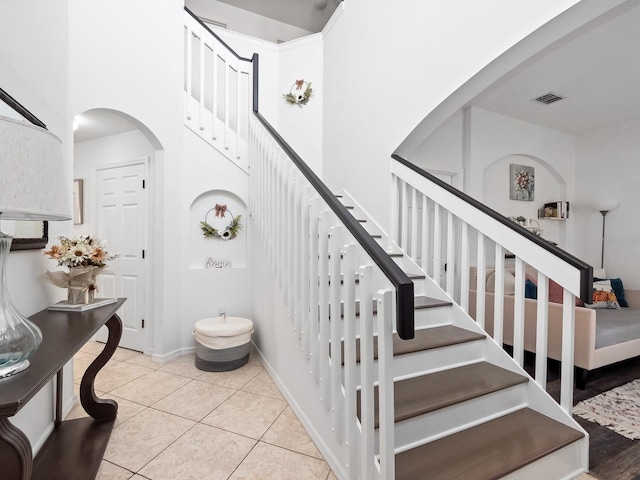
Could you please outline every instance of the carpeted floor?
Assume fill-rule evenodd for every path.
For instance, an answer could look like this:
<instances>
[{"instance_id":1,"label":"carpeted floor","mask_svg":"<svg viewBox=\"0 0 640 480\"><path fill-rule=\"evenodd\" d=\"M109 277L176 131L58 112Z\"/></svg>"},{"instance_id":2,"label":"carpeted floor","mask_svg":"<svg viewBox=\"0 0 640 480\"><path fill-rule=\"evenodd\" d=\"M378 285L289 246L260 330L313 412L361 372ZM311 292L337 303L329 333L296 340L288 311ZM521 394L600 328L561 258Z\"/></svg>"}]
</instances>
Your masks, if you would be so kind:
<instances>
[{"instance_id":1,"label":"carpeted floor","mask_svg":"<svg viewBox=\"0 0 640 480\"><path fill-rule=\"evenodd\" d=\"M590 474L601 480L640 480L640 441L628 439L607 428L575 416L576 421L590 434ZM640 357L590 372L585 390L574 389L574 404L640 378ZM548 376L549 380L548 391L554 398L558 399L560 394L559 363L550 361ZM526 365L533 365L533 360L527 356ZM640 397L637 404L640 409Z\"/></svg>"}]
</instances>

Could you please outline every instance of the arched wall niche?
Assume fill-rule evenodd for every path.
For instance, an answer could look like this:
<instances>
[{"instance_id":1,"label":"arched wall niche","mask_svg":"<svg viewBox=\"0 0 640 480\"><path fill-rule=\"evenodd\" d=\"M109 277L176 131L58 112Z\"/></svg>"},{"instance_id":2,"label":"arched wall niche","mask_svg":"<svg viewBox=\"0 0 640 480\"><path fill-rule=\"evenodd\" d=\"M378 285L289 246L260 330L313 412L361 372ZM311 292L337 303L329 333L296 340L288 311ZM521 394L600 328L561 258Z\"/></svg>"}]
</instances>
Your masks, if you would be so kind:
<instances>
[{"instance_id":1,"label":"arched wall niche","mask_svg":"<svg viewBox=\"0 0 640 480\"><path fill-rule=\"evenodd\" d=\"M558 201L567 199L567 181L553 165L543 159L533 155L521 153L515 153L498 158L486 166L483 173L482 197L485 204L507 217L516 217L521 216L538 221L538 211L545 203ZM513 181L510 165L520 165L534 168L534 181L535 189L532 201L526 201L510 199L510 185ZM540 221L544 238L559 243L564 240L564 229L556 222Z\"/></svg>"},{"instance_id":2,"label":"arched wall niche","mask_svg":"<svg viewBox=\"0 0 640 480\"><path fill-rule=\"evenodd\" d=\"M236 194L227 190L219 189L213 189L202 193L195 198L191 204L189 221L190 269L209 269L216 270L230 268L241 268L246 267L247 251L246 213L247 209L246 203ZM242 226L235 238L226 240L214 237L205 237L200 223L205 220L214 228L222 232L231 222L233 217L240 216L240 222ZM216 205L225 206L224 217L216 216Z\"/></svg>"}]
</instances>

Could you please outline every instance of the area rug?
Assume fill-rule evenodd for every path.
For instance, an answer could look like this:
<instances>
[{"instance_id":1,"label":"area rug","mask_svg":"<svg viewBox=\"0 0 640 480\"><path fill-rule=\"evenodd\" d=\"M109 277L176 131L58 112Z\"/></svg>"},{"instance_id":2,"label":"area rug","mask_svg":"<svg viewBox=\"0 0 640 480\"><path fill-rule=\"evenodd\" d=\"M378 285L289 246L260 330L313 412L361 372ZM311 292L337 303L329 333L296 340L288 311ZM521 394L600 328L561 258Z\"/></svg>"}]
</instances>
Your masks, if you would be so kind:
<instances>
[{"instance_id":1,"label":"area rug","mask_svg":"<svg viewBox=\"0 0 640 480\"><path fill-rule=\"evenodd\" d=\"M640 439L640 379L638 379L578 403L573 409L573 413L586 420L594 422L606 427L627 438L634 440Z\"/></svg>"}]
</instances>

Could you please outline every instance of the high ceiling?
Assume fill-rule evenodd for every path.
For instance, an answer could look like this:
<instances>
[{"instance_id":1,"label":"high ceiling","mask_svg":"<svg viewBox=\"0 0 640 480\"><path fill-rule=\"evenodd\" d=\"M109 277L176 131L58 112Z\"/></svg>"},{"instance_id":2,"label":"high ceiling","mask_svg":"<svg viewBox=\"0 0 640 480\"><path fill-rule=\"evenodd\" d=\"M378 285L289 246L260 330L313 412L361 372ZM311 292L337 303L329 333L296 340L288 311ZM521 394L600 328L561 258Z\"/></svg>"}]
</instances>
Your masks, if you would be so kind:
<instances>
[{"instance_id":1,"label":"high ceiling","mask_svg":"<svg viewBox=\"0 0 640 480\"><path fill-rule=\"evenodd\" d=\"M636 7L620 16L596 27L538 59L529 62L496 83L468 104L571 134L578 134L635 118L640 115L640 8ZM314 0L218 0L311 31L320 31L339 2L335 0L326 0L327 6L323 9L314 8ZM99 112L91 112L75 134L75 142L137 128L120 117ZM536 103L531 100L551 91L565 99L546 105Z\"/></svg>"},{"instance_id":2,"label":"high ceiling","mask_svg":"<svg viewBox=\"0 0 640 480\"><path fill-rule=\"evenodd\" d=\"M498 82L471 102L471 104L502 114L572 134L579 134L635 118L640 116L640 6L592 29L539 59L522 66L514 73ZM565 99L546 105L531 100L551 92Z\"/></svg>"},{"instance_id":3,"label":"high ceiling","mask_svg":"<svg viewBox=\"0 0 640 480\"><path fill-rule=\"evenodd\" d=\"M291 25L304 29L311 32L320 32L326 24L341 0L217 0L239 8L245 10Z\"/></svg>"}]
</instances>

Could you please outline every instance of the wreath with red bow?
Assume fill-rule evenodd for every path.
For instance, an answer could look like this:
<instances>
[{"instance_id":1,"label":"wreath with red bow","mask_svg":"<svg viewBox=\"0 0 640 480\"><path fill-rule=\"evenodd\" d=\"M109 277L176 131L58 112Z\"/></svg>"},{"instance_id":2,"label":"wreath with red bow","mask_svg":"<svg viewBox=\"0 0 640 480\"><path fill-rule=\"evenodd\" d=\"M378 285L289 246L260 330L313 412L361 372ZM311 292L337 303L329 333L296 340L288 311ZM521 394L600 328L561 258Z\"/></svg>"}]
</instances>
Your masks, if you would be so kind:
<instances>
[{"instance_id":1,"label":"wreath with red bow","mask_svg":"<svg viewBox=\"0 0 640 480\"><path fill-rule=\"evenodd\" d=\"M300 107L307 104L313 92L311 85L311 83L307 82L303 79L299 80L296 80L292 86L289 93L283 95L287 102L296 105Z\"/></svg>"}]
</instances>

